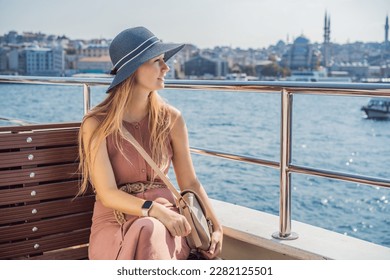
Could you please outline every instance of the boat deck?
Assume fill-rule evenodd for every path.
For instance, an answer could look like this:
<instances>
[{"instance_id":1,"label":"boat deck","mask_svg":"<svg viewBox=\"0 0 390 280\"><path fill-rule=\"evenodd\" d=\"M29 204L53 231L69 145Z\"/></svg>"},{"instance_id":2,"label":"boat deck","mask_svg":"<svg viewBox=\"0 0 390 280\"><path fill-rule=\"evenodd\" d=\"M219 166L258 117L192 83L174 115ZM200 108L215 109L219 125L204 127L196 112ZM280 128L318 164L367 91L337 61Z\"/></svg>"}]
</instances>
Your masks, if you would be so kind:
<instances>
[{"instance_id":1,"label":"boat deck","mask_svg":"<svg viewBox=\"0 0 390 280\"><path fill-rule=\"evenodd\" d=\"M220 201L213 200L213 206L224 227L224 244L222 258L227 259L268 259L281 260L285 259L316 260L332 259L337 260L390 260L390 248L382 246L369 242L296 221L292 221L292 226L297 233L299 233L299 238L292 240L282 240L271 238L277 227L279 222L279 217L274 215L235 205Z\"/></svg>"}]
</instances>

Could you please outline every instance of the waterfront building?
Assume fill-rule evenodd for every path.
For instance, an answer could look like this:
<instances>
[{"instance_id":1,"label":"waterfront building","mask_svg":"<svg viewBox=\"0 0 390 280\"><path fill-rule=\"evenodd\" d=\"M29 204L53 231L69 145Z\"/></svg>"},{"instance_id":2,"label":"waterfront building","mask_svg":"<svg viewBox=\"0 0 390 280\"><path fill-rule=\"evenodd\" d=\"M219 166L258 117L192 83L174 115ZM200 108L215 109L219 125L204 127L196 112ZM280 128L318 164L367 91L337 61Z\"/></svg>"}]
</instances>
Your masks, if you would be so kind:
<instances>
[{"instance_id":1,"label":"waterfront building","mask_svg":"<svg viewBox=\"0 0 390 280\"><path fill-rule=\"evenodd\" d=\"M106 74L110 72L112 65L109 55L109 46L105 40L96 40L89 41L89 43L85 43L79 40L71 42L68 46L67 54L65 59L67 67L66 75L73 75L79 73L97 73L101 74L104 73Z\"/></svg>"},{"instance_id":2,"label":"waterfront building","mask_svg":"<svg viewBox=\"0 0 390 280\"><path fill-rule=\"evenodd\" d=\"M270 60L265 60L261 61L258 61L255 66L254 68L255 68L256 77L262 79L262 80L266 79L267 80L271 79L271 77L278 77L283 76L282 70L278 64L274 61Z\"/></svg>"},{"instance_id":3,"label":"waterfront building","mask_svg":"<svg viewBox=\"0 0 390 280\"><path fill-rule=\"evenodd\" d=\"M369 77L369 68L370 68L369 64L365 61L361 62L337 62L333 64L330 68L332 72L336 71L340 71L347 72L351 78L355 81L359 81L368 77Z\"/></svg>"},{"instance_id":4,"label":"waterfront building","mask_svg":"<svg viewBox=\"0 0 390 280\"><path fill-rule=\"evenodd\" d=\"M180 66L179 66L177 61L174 56L172 59L170 59L166 62L170 69L166 74L165 77L167 79L176 79L178 75L178 71L180 71Z\"/></svg>"},{"instance_id":5,"label":"waterfront building","mask_svg":"<svg viewBox=\"0 0 390 280\"><path fill-rule=\"evenodd\" d=\"M8 70L8 60L7 53L9 52L9 48L0 48L0 72L4 72Z\"/></svg>"},{"instance_id":6,"label":"waterfront building","mask_svg":"<svg viewBox=\"0 0 390 280\"><path fill-rule=\"evenodd\" d=\"M108 74L112 68L112 63L110 58L107 54L106 56L92 57L82 57L78 59L76 68L78 73L104 73Z\"/></svg>"},{"instance_id":7,"label":"waterfront building","mask_svg":"<svg viewBox=\"0 0 390 280\"><path fill-rule=\"evenodd\" d=\"M63 74L65 68L64 53L64 49L60 46L53 48L42 48L37 46L33 46L27 48L22 51L19 63L21 72L27 75L35 75L39 76L43 75L52 76L59 76Z\"/></svg>"},{"instance_id":8,"label":"waterfront building","mask_svg":"<svg viewBox=\"0 0 390 280\"><path fill-rule=\"evenodd\" d=\"M18 33L15 31L12 31L8 32L8 33L4 35L4 43L9 44L14 44L18 43Z\"/></svg>"},{"instance_id":9,"label":"waterfront building","mask_svg":"<svg viewBox=\"0 0 390 280\"><path fill-rule=\"evenodd\" d=\"M109 56L109 46L106 44L90 44L85 47L81 49L81 55L88 57L102 57Z\"/></svg>"},{"instance_id":10,"label":"waterfront building","mask_svg":"<svg viewBox=\"0 0 390 280\"><path fill-rule=\"evenodd\" d=\"M193 78L218 78L225 77L228 72L228 65L226 60L215 58L209 58L199 54L184 63L184 70L185 76Z\"/></svg>"},{"instance_id":11,"label":"waterfront building","mask_svg":"<svg viewBox=\"0 0 390 280\"><path fill-rule=\"evenodd\" d=\"M19 59L20 49L18 48L14 48L10 50L7 55L8 66L8 70L9 70L14 73L17 73L19 69Z\"/></svg>"}]
</instances>

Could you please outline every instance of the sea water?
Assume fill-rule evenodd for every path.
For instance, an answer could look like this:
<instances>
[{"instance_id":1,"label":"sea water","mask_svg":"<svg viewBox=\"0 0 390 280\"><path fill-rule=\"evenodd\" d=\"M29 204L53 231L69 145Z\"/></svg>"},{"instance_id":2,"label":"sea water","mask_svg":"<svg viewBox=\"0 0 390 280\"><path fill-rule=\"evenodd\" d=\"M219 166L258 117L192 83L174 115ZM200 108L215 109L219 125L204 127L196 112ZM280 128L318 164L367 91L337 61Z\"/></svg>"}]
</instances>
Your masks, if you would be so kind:
<instances>
[{"instance_id":1,"label":"sea water","mask_svg":"<svg viewBox=\"0 0 390 280\"><path fill-rule=\"evenodd\" d=\"M368 102L368 97L351 97L296 94L293 101L292 156L293 164L329 170L382 178L390 179L390 121L377 121L365 119L360 108ZM165 90L160 92L164 99L181 111L187 123L190 145L194 147L254 157L279 162L280 156L280 93L272 93L179 90ZM292 174L292 219L390 247L390 190L383 188L299 174ZM217 199L278 215L279 211L279 173L277 169L205 156L193 155L193 161L198 176L211 198ZM83 114L82 87L29 85L14 85L2 84L0 88L0 116L27 120L35 122L49 122L80 121ZM98 104L106 95L104 87L92 87L92 105Z\"/></svg>"}]
</instances>

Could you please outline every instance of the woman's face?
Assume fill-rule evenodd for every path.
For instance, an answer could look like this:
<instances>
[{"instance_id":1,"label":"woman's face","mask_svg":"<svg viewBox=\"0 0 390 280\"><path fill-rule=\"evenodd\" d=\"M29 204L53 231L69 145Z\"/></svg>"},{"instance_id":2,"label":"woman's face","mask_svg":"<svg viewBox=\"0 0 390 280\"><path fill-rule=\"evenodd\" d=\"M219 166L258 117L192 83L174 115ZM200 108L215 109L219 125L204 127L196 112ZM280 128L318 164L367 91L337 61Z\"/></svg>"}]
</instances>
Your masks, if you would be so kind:
<instances>
[{"instance_id":1,"label":"woman's face","mask_svg":"<svg viewBox=\"0 0 390 280\"><path fill-rule=\"evenodd\" d=\"M164 54L156 57L148 61L143 64L137 69L135 79L136 77L136 86L146 90L149 92L160 89L164 88L165 76L169 69L168 65L164 62Z\"/></svg>"}]
</instances>

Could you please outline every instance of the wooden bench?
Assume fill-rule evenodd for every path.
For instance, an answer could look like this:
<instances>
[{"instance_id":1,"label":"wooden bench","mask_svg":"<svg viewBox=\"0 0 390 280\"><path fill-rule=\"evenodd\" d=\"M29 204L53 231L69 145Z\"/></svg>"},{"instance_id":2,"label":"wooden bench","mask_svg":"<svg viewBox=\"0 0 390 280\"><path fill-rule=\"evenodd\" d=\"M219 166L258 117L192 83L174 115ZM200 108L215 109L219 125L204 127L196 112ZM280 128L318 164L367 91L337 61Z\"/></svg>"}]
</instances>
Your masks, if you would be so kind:
<instances>
[{"instance_id":1,"label":"wooden bench","mask_svg":"<svg viewBox=\"0 0 390 280\"><path fill-rule=\"evenodd\" d=\"M88 259L88 246L94 197L93 192L80 197L75 198L78 188L79 181L78 168L78 134L80 123L62 123L8 127L0 127L0 259Z\"/></svg>"}]
</instances>

